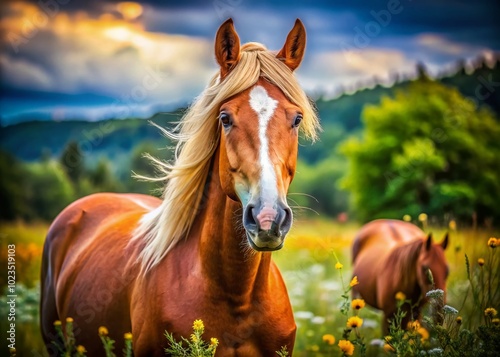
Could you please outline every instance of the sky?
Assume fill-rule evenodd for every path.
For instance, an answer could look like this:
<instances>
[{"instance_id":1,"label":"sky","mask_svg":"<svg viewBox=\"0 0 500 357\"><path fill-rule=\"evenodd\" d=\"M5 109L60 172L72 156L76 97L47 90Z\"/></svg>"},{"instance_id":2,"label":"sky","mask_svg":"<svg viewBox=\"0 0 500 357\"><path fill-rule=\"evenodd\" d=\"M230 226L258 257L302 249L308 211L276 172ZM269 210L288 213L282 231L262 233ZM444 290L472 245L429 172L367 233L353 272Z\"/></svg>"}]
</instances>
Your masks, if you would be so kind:
<instances>
[{"instance_id":1,"label":"sky","mask_svg":"<svg viewBox=\"0 0 500 357\"><path fill-rule=\"evenodd\" d=\"M272 1L228 0L202 0L122 2L109 0L51 0L7 1L1 3L0 48L0 125L7 125L28 120L67 120L74 119L97 120L109 118L148 117L159 111L166 111L187 105L200 93L218 69L213 55L214 37L218 28L227 18L232 17L242 42L262 42L269 50L280 50L297 17L302 20L307 30L307 47L304 61L296 73L300 83L310 96L335 97L343 90L376 81L389 84L395 74L411 76L420 61L434 75L450 69L459 59L472 60L479 56L492 57L500 48L500 4L497 0L487 1L451 0L321 1L276 0Z\"/></svg>"}]
</instances>

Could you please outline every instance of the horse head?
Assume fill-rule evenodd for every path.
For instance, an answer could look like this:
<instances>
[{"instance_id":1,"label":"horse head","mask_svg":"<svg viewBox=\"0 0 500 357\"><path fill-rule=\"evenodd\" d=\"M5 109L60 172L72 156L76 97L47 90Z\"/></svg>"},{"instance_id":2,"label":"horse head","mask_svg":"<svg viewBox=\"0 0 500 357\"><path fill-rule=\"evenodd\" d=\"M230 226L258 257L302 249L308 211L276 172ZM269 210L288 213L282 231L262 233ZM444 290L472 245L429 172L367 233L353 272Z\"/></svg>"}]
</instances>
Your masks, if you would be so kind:
<instances>
[{"instance_id":1,"label":"horse head","mask_svg":"<svg viewBox=\"0 0 500 357\"><path fill-rule=\"evenodd\" d=\"M240 40L234 28L232 20L227 20L219 29L216 37L215 48L216 59L220 67L220 81L238 81L235 76L252 74L242 73L234 74L238 66L246 66L242 59L242 52L247 56L261 56L260 68L249 68L245 71L261 70L257 82L221 103L218 115L221 131L219 158L219 172L222 189L228 197L243 204L242 221L249 245L256 251L270 251L280 249L283 245L285 237L292 225L292 212L287 202L286 195L295 173L298 148L299 128L309 109L300 107L298 103L292 101L293 93L285 93L287 85L280 85L280 78L290 81L294 81L292 73L299 65L304 53L306 38L304 25L298 19L289 34L281 51L271 56L261 44L250 43L240 47ZM278 74L274 79L270 72Z\"/></svg>"},{"instance_id":2,"label":"horse head","mask_svg":"<svg viewBox=\"0 0 500 357\"><path fill-rule=\"evenodd\" d=\"M449 270L444 252L448 244L449 237L447 233L441 243L433 243L432 234L429 233L422 246L417 263L417 278L419 286L423 294L434 289L440 289L446 292L446 280L448 276Z\"/></svg>"}]
</instances>

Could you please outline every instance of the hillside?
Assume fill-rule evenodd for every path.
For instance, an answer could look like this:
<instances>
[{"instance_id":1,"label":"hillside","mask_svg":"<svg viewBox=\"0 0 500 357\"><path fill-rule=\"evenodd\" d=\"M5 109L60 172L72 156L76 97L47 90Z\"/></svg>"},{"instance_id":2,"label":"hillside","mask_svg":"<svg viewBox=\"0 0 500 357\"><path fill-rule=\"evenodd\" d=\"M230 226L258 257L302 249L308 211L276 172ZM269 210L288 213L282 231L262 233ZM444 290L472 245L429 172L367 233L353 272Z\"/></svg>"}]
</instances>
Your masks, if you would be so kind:
<instances>
[{"instance_id":1,"label":"hillside","mask_svg":"<svg viewBox=\"0 0 500 357\"><path fill-rule=\"evenodd\" d=\"M94 163L101 157L106 157L112 161L116 171L120 171L119 166L130 154L133 148L147 140L155 147L162 148L168 145L167 139L162 136L159 131L144 119L127 119L125 120L110 120L98 122L70 121L55 122L51 121L27 122L0 128L0 149L6 151L24 161L37 161L45 155L59 156L69 141L76 141L86 156L88 165ZM335 154L335 148L339 142L362 129L361 114L365 106L379 103L383 96L390 96L397 90L404 89L410 80L395 83L389 88L376 84L371 88L360 89L351 94L344 94L337 98L328 100L320 98L316 102L323 128L319 142L312 146L308 143L303 143L300 152L301 160L309 164L316 163ZM490 68L481 58L474 63L475 70L470 72L466 71L463 64L458 64L453 74L444 76L437 80L444 84L456 87L464 94L481 106L488 106L500 116L500 63L498 59ZM183 110L178 110L172 113L157 114L151 120L161 126L165 126L180 119Z\"/></svg>"}]
</instances>

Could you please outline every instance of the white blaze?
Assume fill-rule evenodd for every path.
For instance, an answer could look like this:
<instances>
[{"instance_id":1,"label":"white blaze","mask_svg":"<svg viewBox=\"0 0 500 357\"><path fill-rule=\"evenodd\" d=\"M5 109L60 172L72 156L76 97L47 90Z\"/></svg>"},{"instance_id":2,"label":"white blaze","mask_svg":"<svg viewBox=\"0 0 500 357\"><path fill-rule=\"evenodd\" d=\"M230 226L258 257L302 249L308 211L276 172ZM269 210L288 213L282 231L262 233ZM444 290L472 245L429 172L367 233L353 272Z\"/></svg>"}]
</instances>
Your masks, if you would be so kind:
<instances>
[{"instance_id":1,"label":"white blaze","mask_svg":"<svg viewBox=\"0 0 500 357\"><path fill-rule=\"evenodd\" d=\"M262 203L264 207L274 208L274 205L278 198L276 174L269 156L269 145L267 135L267 130L269 122L275 112L278 102L268 95L267 91L261 86L255 86L250 93L250 107L258 114L259 122L259 133L260 147L259 158L261 169L261 197L263 201Z\"/></svg>"}]
</instances>

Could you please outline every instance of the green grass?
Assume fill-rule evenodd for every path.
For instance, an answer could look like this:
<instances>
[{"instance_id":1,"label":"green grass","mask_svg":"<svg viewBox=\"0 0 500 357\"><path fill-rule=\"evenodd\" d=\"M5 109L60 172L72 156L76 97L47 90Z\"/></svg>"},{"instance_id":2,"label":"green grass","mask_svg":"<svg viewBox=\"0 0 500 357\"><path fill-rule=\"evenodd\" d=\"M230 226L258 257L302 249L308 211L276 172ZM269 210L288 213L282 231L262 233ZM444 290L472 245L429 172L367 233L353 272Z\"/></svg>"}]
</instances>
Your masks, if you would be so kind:
<instances>
[{"instance_id":1,"label":"green grass","mask_svg":"<svg viewBox=\"0 0 500 357\"><path fill-rule=\"evenodd\" d=\"M339 224L324 220L303 221L296 222L283 250L274 254L274 258L281 270L286 282L298 326L294 356L309 356L323 346L322 335L331 333L339 339L345 327L346 319L339 312L342 301L340 276L334 267L336 262L334 252L343 266L344 281L351 279L351 260L350 255L351 243L359 226L354 224ZM488 230L459 229L458 231L450 231L450 242L446 254L450 269L447 287L447 303L459 309L466 322L481 314L470 295L464 253L468 253L472 269L478 270L477 258L487 258L489 253L487 243L488 237L500 235L498 231ZM376 310L366 307L361 313L364 323L362 330L365 340L369 344L371 340L383 338L380 325L382 315ZM432 232L438 242L448 230L441 227L431 227L426 230ZM368 355L375 356L381 353L378 347L368 346ZM322 356L321 352L316 352L313 356Z\"/></svg>"},{"instance_id":2,"label":"green grass","mask_svg":"<svg viewBox=\"0 0 500 357\"><path fill-rule=\"evenodd\" d=\"M299 219L295 223L283 250L272 254L284 277L292 303L298 327L294 356L324 356L325 344L322 340L323 335L332 333L339 341L345 328L347 318L339 312L342 301L342 284L339 273L335 268L336 256L343 265L342 273L345 284L351 279L350 247L359 225L353 223L341 224L324 219ZM476 306L470 293L464 255L469 256L471 273L482 273L477 262L479 258L485 259L487 265L491 252L486 243L489 237L498 237L500 231L464 229L460 228L456 231L450 231L450 244L446 252L450 268L448 287L447 303L459 310L459 314L463 316L464 326L482 313L481 309ZM27 288L26 304L36 306L31 300L37 290L42 246L48 226L47 224L33 224L13 223L0 226L1 249L5 250L7 245L15 242L17 259L23 259L23 268L17 261L18 275L18 283L22 282ZM35 311L32 317L17 325L18 331L18 355L33 355L34 351L45 356L38 326L38 315ZM378 311L365 307L358 315L365 321L360 329L368 348L367 355L372 357L382 353L379 347L371 346L369 341L382 337L380 325L381 315ZM432 231L438 241L442 238L447 229L433 227L426 231ZM7 325L3 318L0 324L2 331ZM6 252L2 251L2 259L6 257ZM499 309L498 302L493 307ZM498 270L498 265L492 268ZM31 311L29 306L26 311Z\"/></svg>"}]
</instances>

